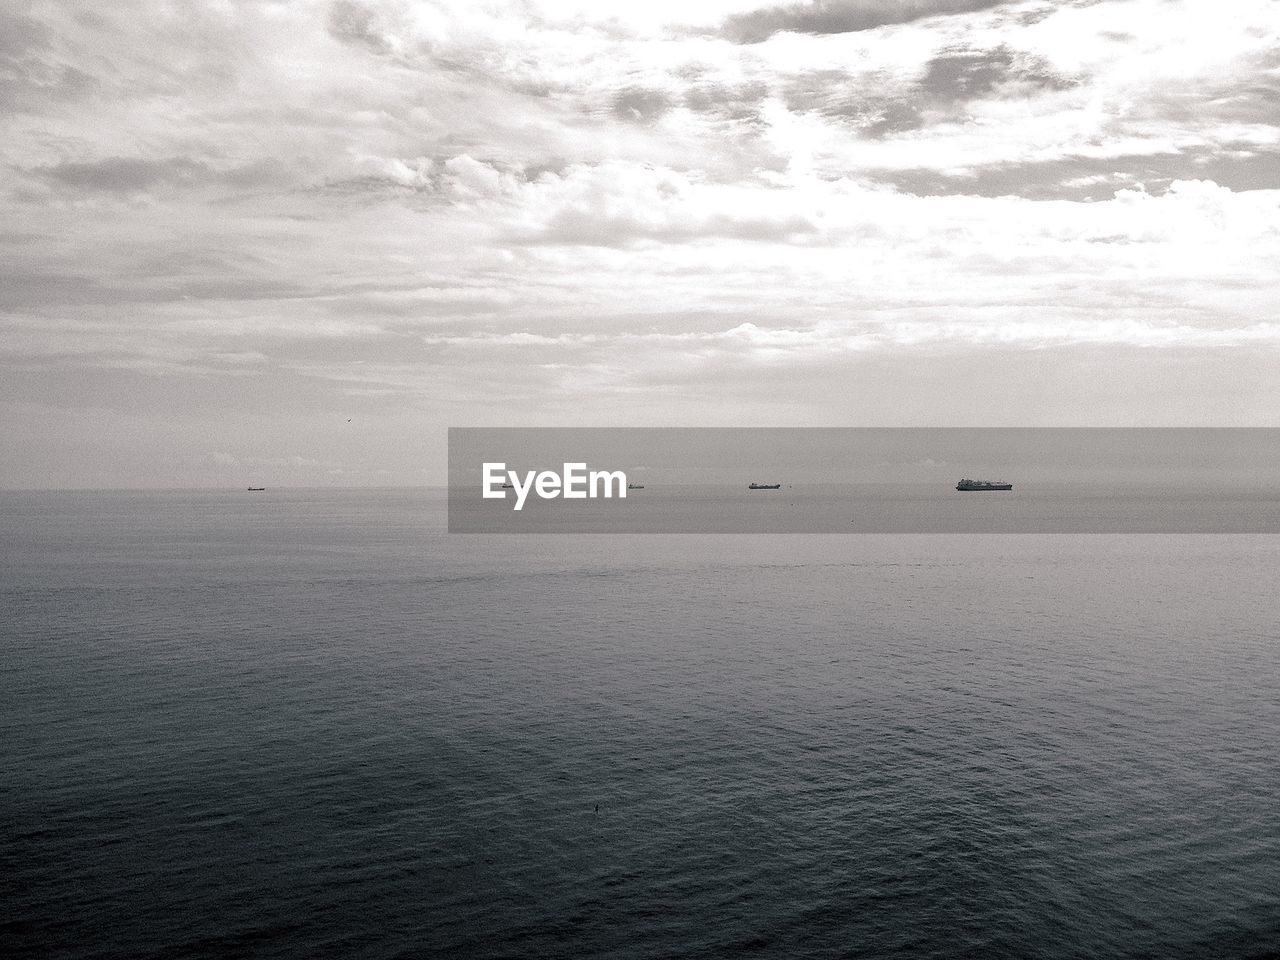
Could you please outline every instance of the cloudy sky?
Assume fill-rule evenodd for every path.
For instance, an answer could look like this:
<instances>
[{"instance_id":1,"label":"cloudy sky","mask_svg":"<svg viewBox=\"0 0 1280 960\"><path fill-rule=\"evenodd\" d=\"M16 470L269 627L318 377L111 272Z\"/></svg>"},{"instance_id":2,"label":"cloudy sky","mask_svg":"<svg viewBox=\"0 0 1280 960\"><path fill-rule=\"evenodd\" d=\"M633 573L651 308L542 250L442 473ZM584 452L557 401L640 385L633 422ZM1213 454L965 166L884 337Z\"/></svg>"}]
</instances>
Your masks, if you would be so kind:
<instances>
[{"instance_id":1,"label":"cloudy sky","mask_svg":"<svg viewBox=\"0 0 1280 960\"><path fill-rule=\"evenodd\" d=\"M413 0L115 0L111 3L15 2L0 10L0 486L58 486L423 483L444 480L445 427L459 425L1278 425L1280 420L1280 6L1273 0L872 0L652 2Z\"/></svg>"}]
</instances>

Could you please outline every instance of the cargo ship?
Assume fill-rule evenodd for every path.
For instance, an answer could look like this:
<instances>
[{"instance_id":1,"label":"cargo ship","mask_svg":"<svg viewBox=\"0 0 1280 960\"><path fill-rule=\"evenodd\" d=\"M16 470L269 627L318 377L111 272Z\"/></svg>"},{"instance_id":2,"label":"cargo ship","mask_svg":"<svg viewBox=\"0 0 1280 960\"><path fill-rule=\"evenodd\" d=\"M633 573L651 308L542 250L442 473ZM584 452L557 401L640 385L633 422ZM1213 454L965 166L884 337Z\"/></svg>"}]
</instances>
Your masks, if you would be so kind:
<instances>
[{"instance_id":1,"label":"cargo ship","mask_svg":"<svg viewBox=\"0 0 1280 960\"><path fill-rule=\"evenodd\" d=\"M754 490L772 490L781 488L781 484L768 484L750 483L747 489Z\"/></svg>"},{"instance_id":2,"label":"cargo ship","mask_svg":"<svg viewBox=\"0 0 1280 960\"><path fill-rule=\"evenodd\" d=\"M988 491L1011 490L1012 484L999 481L987 481L979 480L961 479L957 484L955 489L958 491Z\"/></svg>"}]
</instances>

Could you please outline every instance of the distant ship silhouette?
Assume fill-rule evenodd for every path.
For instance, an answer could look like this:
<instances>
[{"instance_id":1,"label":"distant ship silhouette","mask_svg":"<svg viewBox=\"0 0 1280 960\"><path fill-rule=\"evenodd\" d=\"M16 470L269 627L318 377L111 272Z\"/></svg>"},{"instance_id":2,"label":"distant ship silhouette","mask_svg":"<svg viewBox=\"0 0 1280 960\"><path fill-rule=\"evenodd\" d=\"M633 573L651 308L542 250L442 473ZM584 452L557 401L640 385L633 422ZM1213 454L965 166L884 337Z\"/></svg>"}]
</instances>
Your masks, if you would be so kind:
<instances>
[{"instance_id":1,"label":"distant ship silhouette","mask_svg":"<svg viewBox=\"0 0 1280 960\"><path fill-rule=\"evenodd\" d=\"M979 480L961 479L957 484L955 489L958 491L979 491L1012 490L1012 484L999 481L987 481Z\"/></svg>"}]
</instances>

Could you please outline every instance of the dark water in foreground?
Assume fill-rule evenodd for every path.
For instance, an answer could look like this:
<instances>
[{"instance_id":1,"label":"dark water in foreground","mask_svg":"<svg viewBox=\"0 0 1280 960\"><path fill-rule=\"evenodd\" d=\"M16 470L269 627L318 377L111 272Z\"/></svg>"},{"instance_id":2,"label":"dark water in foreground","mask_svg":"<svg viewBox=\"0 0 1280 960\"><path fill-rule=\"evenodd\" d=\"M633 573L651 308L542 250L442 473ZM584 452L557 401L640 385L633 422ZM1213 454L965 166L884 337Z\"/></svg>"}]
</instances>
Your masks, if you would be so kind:
<instances>
[{"instance_id":1,"label":"dark water in foreground","mask_svg":"<svg viewBox=\"0 0 1280 960\"><path fill-rule=\"evenodd\" d=\"M443 497L425 492L273 491L266 493L0 494L0 902L0 939L8 956L713 957L1263 957L1280 948L1280 654L1276 651L1280 538L1271 536L468 537L443 535Z\"/></svg>"}]
</instances>

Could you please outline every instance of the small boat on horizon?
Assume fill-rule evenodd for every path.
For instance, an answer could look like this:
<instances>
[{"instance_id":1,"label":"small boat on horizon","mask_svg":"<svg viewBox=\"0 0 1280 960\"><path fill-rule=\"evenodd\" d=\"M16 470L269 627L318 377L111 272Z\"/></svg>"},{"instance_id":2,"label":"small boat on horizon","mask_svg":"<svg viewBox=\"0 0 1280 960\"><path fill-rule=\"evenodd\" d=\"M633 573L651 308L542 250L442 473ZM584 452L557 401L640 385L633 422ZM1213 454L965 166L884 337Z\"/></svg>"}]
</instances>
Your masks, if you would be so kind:
<instances>
[{"instance_id":1,"label":"small boat on horizon","mask_svg":"<svg viewBox=\"0 0 1280 960\"><path fill-rule=\"evenodd\" d=\"M762 484L753 482L748 485L748 490L771 490L780 489L781 484Z\"/></svg>"},{"instance_id":2,"label":"small boat on horizon","mask_svg":"<svg viewBox=\"0 0 1280 960\"><path fill-rule=\"evenodd\" d=\"M1012 490L1012 484L1001 481L992 481L961 479L956 485L955 489L958 491L981 491Z\"/></svg>"},{"instance_id":3,"label":"small boat on horizon","mask_svg":"<svg viewBox=\"0 0 1280 960\"><path fill-rule=\"evenodd\" d=\"M640 490L644 489L644 484L627 483L627 490Z\"/></svg>"}]
</instances>

